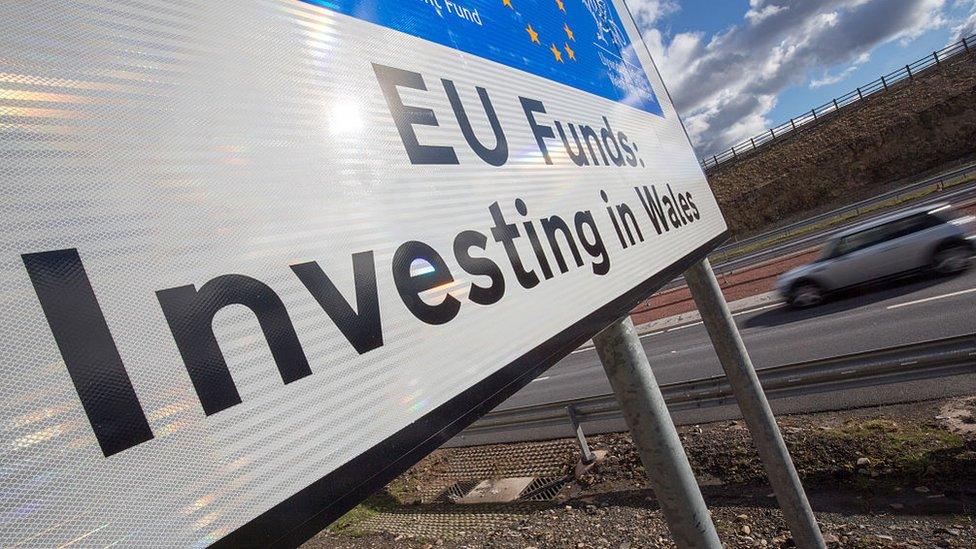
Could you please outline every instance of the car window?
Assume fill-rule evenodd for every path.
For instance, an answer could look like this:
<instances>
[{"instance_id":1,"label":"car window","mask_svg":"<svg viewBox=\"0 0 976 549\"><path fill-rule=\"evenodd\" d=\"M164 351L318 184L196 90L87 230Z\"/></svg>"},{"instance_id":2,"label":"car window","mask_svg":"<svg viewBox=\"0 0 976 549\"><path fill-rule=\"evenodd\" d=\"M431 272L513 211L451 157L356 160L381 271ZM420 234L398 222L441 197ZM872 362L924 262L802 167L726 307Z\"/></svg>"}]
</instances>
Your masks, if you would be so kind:
<instances>
[{"instance_id":1,"label":"car window","mask_svg":"<svg viewBox=\"0 0 976 549\"><path fill-rule=\"evenodd\" d=\"M837 256L838 240L829 240L824 246L818 260L824 260L832 258Z\"/></svg>"},{"instance_id":2,"label":"car window","mask_svg":"<svg viewBox=\"0 0 976 549\"><path fill-rule=\"evenodd\" d=\"M845 255L870 247L887 239L889 233L887 225L875 227L849 235L840 239L837 244L835 252L833 257Z\"/></svg>"},{"instance_id":3,"label":"car window","mask_svg":"<svg viewBox=\"0 0 976 549\"><path fill-rule=\"evenodd\" d=\"M888 229L887 241L899 238L934 227L942 223L939 219L927 214L919 214L902 219L894 221L887 225Z\"/></svg>"}]
</instances>

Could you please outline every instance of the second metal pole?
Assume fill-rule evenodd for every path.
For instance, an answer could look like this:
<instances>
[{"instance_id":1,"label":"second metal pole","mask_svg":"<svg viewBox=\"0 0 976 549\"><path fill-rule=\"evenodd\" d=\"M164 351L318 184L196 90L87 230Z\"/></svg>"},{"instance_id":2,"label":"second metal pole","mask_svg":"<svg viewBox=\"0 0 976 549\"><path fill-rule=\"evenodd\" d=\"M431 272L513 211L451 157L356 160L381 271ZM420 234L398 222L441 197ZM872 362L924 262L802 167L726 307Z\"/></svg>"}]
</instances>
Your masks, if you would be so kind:
<instances>
[{"instance_id":1,"label":"second metal pole","mask_svg":"<svg viewBox=\"0 0 976 549\"><path fill-rule=\"evenodd\" d=\"M628 317L613 324L593 338L594 344L611 384L673 538L679 548L720 548L721 544L680 440L633 324Z\"/></svg>"},{"instance_id":2,"label":"second metal pole","mask_svg":"<svg viewBox=\"0 0 976 549\"><path fill-rule=\"evenodd\" d=\"M685 274L686 282L697 305L703 321L729 382L767 473L769 480L797 546L803 549L821 548L825 547L823 538L791 458L752 363L709 262L705 259L693 265Z\"/></svg>"}]
</instances>

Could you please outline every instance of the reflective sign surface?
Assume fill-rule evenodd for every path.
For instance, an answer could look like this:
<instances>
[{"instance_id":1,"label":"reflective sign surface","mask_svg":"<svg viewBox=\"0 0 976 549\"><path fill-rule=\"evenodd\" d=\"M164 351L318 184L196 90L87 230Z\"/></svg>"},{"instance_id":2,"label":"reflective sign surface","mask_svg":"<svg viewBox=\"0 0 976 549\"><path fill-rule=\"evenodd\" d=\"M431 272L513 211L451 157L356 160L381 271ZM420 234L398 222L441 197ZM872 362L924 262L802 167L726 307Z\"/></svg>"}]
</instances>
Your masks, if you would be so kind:
<instances>
[{"instance_id":1,"label":"reflective sign surface","mask_svg":"<svg viewBox=\"0 0 976 549\"><path fill-rule=\"evenodd\" d=\"M58 2L0 2L0 368L0 488L0 544L31 546L187 546L295 543L305 539L497 404L715 246L727 229L672 105L623 3L600 0L338 1L252 0L229 3L159 0Z\"/></svg>"}]
</instances>

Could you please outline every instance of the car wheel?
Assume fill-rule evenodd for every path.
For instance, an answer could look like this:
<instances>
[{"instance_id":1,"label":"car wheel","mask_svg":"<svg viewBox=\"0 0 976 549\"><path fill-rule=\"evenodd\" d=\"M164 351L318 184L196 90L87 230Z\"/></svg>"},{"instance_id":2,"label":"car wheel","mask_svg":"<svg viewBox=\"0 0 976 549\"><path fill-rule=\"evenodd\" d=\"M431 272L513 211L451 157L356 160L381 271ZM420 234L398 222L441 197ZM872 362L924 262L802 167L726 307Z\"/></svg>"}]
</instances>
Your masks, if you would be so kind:
<instances>
[{"instance_id":1,"label":"car wheel","mask_svg":"<svg viewBox=\"0 0 976 549\"><path fill-rule=\"evenodd\" d=\"M790 299L790 305L799 308L804 308L816 306L823 302L824 298L824 293L822 288L815 283L809 282L800 282L791 290Z\"/></svg>"},{"instance_id":2,"label":"car wheel","mask_svg":"<svg viewBox=\"0 0 976 549\"><path fill-rule=\"evenodd\" d=\"M961 244L958 244L939 249L933 257L932 267L935 272L944 275L956 274L966 270L969 265L973 252L968 246Z\"/></svg>"}]
</instances>

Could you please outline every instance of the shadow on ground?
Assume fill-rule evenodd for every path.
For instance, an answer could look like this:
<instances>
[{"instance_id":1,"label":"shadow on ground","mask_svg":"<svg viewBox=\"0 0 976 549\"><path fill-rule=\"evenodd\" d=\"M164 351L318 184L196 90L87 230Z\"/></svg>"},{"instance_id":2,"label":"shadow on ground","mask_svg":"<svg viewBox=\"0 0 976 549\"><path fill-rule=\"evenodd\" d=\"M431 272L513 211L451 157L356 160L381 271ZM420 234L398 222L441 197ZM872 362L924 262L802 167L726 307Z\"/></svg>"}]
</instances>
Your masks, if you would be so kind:
<instances>
[{"instance_id":1,"label":"shadow on ground","mask_svg":"<svg viewBox=\"0 0 976 549\"><path fill-rule=\"evenodd\" d=\"M772 309L748 318L742 325L743 328L770 327L783 325L828 315L846 312L882 301L908 295L922 290L951 282L954 278L936 276L932 274L921 274L884 283L876 283L838 293L829 297L827 301L819 306L807 309L795 309L785 306Z\"/></svg>"}]
</instances>

